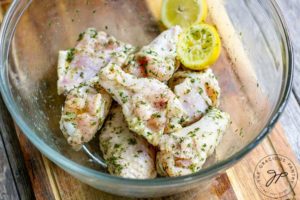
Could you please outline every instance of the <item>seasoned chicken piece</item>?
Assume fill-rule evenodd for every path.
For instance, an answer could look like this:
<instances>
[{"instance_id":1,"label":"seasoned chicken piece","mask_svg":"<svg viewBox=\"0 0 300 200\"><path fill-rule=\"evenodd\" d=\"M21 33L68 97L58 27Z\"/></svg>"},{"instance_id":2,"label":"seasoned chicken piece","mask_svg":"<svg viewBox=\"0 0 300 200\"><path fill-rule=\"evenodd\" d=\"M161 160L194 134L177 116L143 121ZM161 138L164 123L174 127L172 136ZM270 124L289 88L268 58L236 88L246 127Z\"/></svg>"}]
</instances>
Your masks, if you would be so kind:
<instances>
[{"instance_id":1,"label":"seasoned chicken piece","mask_svg":"<svg viewBox=\"0 0 300 200\"><path fill-rule=\"evenodd\" d=\"M109 62L112 56L124 57L125 58L134 51L133 46L124 43L117 40L113 37L104 32L97 32L94 28L89 28L83 33L79 35L78 43L76 47L68 50L59 52L58 67L58 80L57 84L58 90L58 94L67 93L74 88L93 80L96 76L99 70Z\"/></svg>"},{"instance_id":2,"label":"seasoned chicken piece","mask_svg":"<svg viewBox=\"0 0 300 200\"><path fill-rule=\"evenodd\" d=\"M163 176L178 176L187 175L198 171L201 169L207 158L209 156L213 153L216 147L219 143L229 123L229 115L215 108L213 108L204 115L202 119L195 123L176 132L170 134L166 134L162 136L159 145L159 151L157 154L156 164L158 173Z\"/></svg>"},{"instance_id":3,"label":"seasoned chicken piece","mask_svg":"<svg viewBox=\"0 0 300 200\"><path fill-rule=\"evenodd\" d=\"M98 86L90 87L92 86L81 86L71 90L66 98L65 105L64 105L60 122L60 128L66 138L68 142L75 150L79 150L83 144L90 141L101 127L109 111L110 106L112 101L110 95L102 88Z\"/></svg>"},{"instance_id":4,"label":"seasoned chicken piece","mask_svg":"<svg viewBox=\"0 0 300 200\"><path fill-rule=\"evenodd\" d=\"M168 133L182 128L181 124L185 120L186 114L181 104L172 91L163 83L155 79L141 78L136 77L123 71L118 63L112 62L100 70L99 75L99 84L111 94L115 101L117 101L121 106L130 130L146 138L148 142L155 146L157 145L160 138L163 133Z\"/></svg>"},{"instance_id":5,"label":"seasoned chicken piece","mask_svg":"<svg viewBox=\"0 0 300 200\"><path fill-rule=\"evenodd\" d=\"M150 77L155 78L163 82L169 80L178 67L179 63L176 59L176 46L179 36L182 31L179 26L175 26L163 32L153 41L149 45L142 47L140 51L135 54L128 64L124 69L125 71L138 77Z\"/></svg>"},{"instance_id":6,"label":"seasoned chicken piece","mask_svg":"<svg viewBox=\"0 0 300 200\"><path fill-rule=\"evenodd\" d=\"M186 120L184 125L187 125L197 121L202 117L209 107L218 107L219 103L220 92L220 88L218 82L211 69L207 69L207 70L200 72L184 71L180 71L176 72L170 82L170 85L176 95L182 104L185 110L188 114L188 120Z\"/></svg>"},{"instance_id":7,"label":"seasoned chicken piece","mask_svg":"<svg viewBox=\"0 0 300 200\"><path fill-rule=\"evenodd\" d=\"M101 150L103 153L104 158L107 162L108 166L108 170L111 174L127 178L142 179L148 179L156 177L155 161L155 151L153 147L142 137L134 133L129 130L126 122L122 113L122 108L119 106L115 106L111 111L102 129L99 137Z\"/></svg>"}]
</instances>

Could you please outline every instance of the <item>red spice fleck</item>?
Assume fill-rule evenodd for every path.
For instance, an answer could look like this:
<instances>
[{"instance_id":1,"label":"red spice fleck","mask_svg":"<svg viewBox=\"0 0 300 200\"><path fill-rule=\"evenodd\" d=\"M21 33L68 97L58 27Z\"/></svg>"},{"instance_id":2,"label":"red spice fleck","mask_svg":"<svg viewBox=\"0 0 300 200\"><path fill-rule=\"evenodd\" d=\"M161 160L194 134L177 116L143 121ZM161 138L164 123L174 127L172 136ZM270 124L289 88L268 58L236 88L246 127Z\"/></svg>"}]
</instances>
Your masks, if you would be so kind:
<instances>
[{"instance_id":1,"label":"red spice fleck","mask_svg":"<svg viewBox=\"0 0 300 200\"><path fill-rule=\"evenodd\" d=\"M138 62L140 66L146 67L148 63L148 58L143 56L138 58Z\"/></svg>"},{"instance_id":2,"label":"red spice fleck","mask_svg":"<svg viewBox=\"0 0 300 200\"><path fill-rule=\"evenodd\" d=\"M146 67L148 63L148 61L147 57L140 57L138 58L139 70L142 77L147 77Z\"/></svg>"},{"instance_id":3,"label":"red spice fleck","mask_svg":"<svg viewBox=\"0 0 300 200\"><path fill-rule=\"evenodd\" d=\"M158 100L154 102L154 106L159 109L165 109L168 101L169 100L165 98L162 98L158 99Z\"/></svg>"},{"instance_id":4,"label":"red spice fleck","mask_svg":"<svg viewBox=\"0 0 300 200\"><path fill-rule=\"evenodd\" d=\"M139 72L142 77L147 77L147 75L146 70L144 66L139 66Z\"/></svg>"}]
</instances>

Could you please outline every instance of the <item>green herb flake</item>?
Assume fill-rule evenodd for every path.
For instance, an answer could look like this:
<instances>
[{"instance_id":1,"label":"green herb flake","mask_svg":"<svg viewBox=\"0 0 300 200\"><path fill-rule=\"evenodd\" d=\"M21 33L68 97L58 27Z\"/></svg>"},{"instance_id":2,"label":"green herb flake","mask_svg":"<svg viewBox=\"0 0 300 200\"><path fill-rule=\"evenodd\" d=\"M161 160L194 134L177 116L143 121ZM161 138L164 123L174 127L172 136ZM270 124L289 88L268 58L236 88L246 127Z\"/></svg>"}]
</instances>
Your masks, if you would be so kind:
<instances>
[{"instance_id":1,"label":"green herb flake","mask_svg":"<svg viewBox=\"0 0 300 200\"><path fill-rule=\"evenodd\" d=\"M98 123L94 121L95 122L91 122L91 125L94 126Z\"/></svg>"},{"instance_id":2,"label":"green herb flake","mask_svg":"<svg viewBox=\"0 0 300 200\"><path fill-rule=\"evenodd\" d=\"M66 114L65 114L68 118L72 118L76 117L76 114L72 112L66 112Z\"/></svg>"},{"instance_id":3,"label":"green herb flake","mask_svg":"<svg viewBox=\"0 0 300 200\"><path fill-rule=\"evenodd\" d=\"M91 38L96 38L98 34L99 33L95 30L94 29L90 30L91 33L90 34Z\"/></svg>"},{"instance_id":4,"label":"green herb flake","mask_svg":"<svg viewBox=\"0 0 300 200\"><path fill-rule=\"evenodd\" d=\"M84 78L84 73L82 71L80 74L81 79L82 78Z\"/></svg>"},{"instance_id":5,"label":"green herb flake","mask_svg":"<svg viewBox=\"0 0 300 200\"><path fill-rule=\"evenodd\" d=\"M203 93L203 89L201 88L199 88L199 94L202 95Z\"/></svg>"},{"instance_id":6,"label":"green herb flake","mask_svg":"<svg viewBox=\"0 0 300 200\"><path fill-rule=\"evenodd\" d=\"M130 145L134 145L138 143L137 142L135 138L129 138L128 140L128 144Z\"/></svg>"},{"instance_id":7,"label":"green herb flake","mask_svg":"<svg viewBox=\"0 0 300 200\"><path fill-rule=\"evenodd\" d=\"M74 58L75 50L76 49L73 48L69 49L69 50L67 54L67 60L66 58L67 62L69 62L70 63L73 59Z\"/></svg>"},{"instance_id":8,"label":"green herb flake","mask_svg":"<svg viewBox=\"0 0 300 200\"><path fill-rule=\"evenodd\" d=\"M81 41L83 39L85 32L83 32L79 34L77 41Z\"/></svg>"},{"instance_id":9,"label":"green herb flake","mask_svg":"<svg viewBox=\"0 0 300 200\"><path fill-rule=\"evenodd\" d=\"M197 166L196 168L195 164L191 164L189 167L189 168L193 173L197 171Z\"/></svg>"},{"instance_id":10,"label":"green herb flake","mask_svg":"<svg viewBox=\"0 0 300 200\"><path fill-rule=\"evenodd\" d=\"M242 138L244 135L244 131L242 127L239 132L239 134Z\"/></svg>"},{"instance_id":11,"label":"green herb flake","mask_svg":"<svg viewBox=\"0 0 300 200\"><path fill-rule=\"evenodd\" d=\"M185 94L189 94L191 91L191 89L187 89L184 93Z\"/></svg>"},{"instance_id":12,"label":"green herb flake","mask_svg":"<svg viewBox=\"0 0 300 200\"><path fill-rule=\"evenodd\" d=\"M125 92L121 91L120 90L119 95L121 98L122 103L126 103L128 100L128 96L123 93Z\"/></svg>"},{"instance_id":13,"label":"green herb flake","mask_svg":"<svg viewBox=\"0 0 300 200\"><path fill-rule=\"evenodd\" d=\"M160 118L161 117L160 113L155 113L151 115L153 116L152 117L156 118Z\"/></svg>"}]
</instances>

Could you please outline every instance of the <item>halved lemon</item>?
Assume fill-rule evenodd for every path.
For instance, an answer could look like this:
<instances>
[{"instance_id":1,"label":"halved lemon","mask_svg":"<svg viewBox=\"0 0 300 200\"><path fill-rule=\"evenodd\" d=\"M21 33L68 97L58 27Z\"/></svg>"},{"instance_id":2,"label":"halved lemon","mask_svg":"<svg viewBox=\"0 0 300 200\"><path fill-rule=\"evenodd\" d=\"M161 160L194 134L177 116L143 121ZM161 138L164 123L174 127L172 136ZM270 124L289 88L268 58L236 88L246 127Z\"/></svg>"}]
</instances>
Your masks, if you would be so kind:
<instances>
[{"instance_id":1,"label":"halved lemon","mask_svg":"<svg viewBox=\"0 0 300 200\"><path fill-rule=\"evenodd\" d=\"M177 44L177 55L182 64L186 67L193 70L202 70L207 68L217 60L220 54L221 50L221 41L217 31L214 27L208 24L201 23L203 24L195 24L188 28L179 36L179 40Z\"/></svg>"},{"instance_id":2,"label":"halved lemon","mask_svg":"<svg viewBox=\"0 0 300 200\"><path fill-rule=\"evenodd\" d=\"M206 0L163 0L162 5L161 14L161 18L164 25L168 28L169 28L175 25L179 25L183 28L189 27L192 24L205 21L205 20L207 16L207 7Z\"/></svg>"}]
</instances>

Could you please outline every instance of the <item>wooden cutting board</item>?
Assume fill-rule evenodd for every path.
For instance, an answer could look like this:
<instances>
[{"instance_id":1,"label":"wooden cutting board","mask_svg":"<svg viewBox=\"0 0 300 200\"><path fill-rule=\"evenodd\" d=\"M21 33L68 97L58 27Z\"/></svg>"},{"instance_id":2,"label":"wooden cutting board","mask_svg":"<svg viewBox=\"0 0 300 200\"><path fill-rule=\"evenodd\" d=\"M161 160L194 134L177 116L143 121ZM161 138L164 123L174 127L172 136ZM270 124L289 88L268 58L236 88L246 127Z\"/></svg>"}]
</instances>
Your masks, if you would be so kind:
<instances>
[{"instance_id":1,"label":"wooden cutting board","mask_svg":"<svg viewBox=\"0 0 300 200\"><path fill-rule=\"evenodd\" d=\"M288 143L284 132L280 124L277 124L271 133L250 153L237 164L222 174L218 176L205 192L200 192L196 189L171 196L156 199L182 200L223 199L233 200L237 199L241 200L272 199L265 196L256 186L254 176L256 166L261 159L272 154L278 154L286 156L294 163L299 173L300 167L298 162ZM36 199L56 199L54 200L85 199L91 200L101 199L106 200L129 199L124 197L119 197L99 191L77 180L58 167L41 154L26 138L17 126L12 126L13 130L17 135L20 145L21 152L24 159L26 168L29 175L30 182ZM277 199L300 199L300 184L298 183L295 187L291 188L293 184L287 177L282 177L280 188L286 188L292 191L284 197ZM287 165L282 161L274 162L274 168L283 168ZM9 1L2 1L2 13L7 7Z\"/></svg>"},{"instance_id":2,"label":"wooden cutting board","mask_svg":"<svg viewBox=\"0 0 300 200\"><path fill-rule=\"evenodd\" d=\"M270 135L265 138L263 142L237 164L215 179L215 180L208 190L199 192L195 189L182 193L167 197L153 199L155 200L205 200L209 199L218 200L249 200L272 199L265 196L258 190L254 182L253 174L258 161L266 156L274 154L284 155L293 161L300 173L300 167L298 162L287 141L283 130L278 123ZM25 159L25 163L29 174L35 197L39 200L45 199L66 200L77 199L100 200L110 200L129 199L124 197L120 197L105 193L95 189L81 182L74 178L43 156L39 152L26 138L16 126L18 136L21 146L21 150ZM300 188L299 182L289 195L279 199L285 200L288 199L300 199ZM287 179L281 187L290 188L290 181ZM278 166L273 167L285 166L282 162L277 162Z\"/></svg>"}]
</instances>

